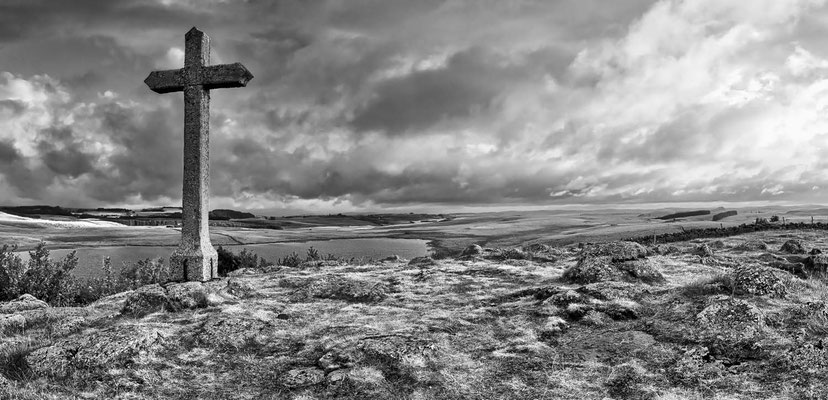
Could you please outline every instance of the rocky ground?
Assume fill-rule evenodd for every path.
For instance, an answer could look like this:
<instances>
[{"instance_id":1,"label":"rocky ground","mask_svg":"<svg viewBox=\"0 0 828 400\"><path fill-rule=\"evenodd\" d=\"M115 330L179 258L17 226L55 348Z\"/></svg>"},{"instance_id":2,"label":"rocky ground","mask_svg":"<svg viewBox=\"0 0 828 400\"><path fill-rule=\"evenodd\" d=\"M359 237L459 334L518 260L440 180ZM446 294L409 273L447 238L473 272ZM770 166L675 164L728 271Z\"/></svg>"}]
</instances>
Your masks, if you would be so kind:
<instances>
[{"instance_id":1,"label":"rocky ground","mask_svg":"<svg viewBox=\"0 0 828 400\"><path fill-rule=\"evenodd\" d=\"M518 249L486 249L472 246L457 260L388 260L372 265L349 265L332 262L308 262L300 268L272 267L265 271L240 270L223 279L207 283L155 285L109 297L83 308L52 308L28 295L0 306L0 398L25 399L329 399L699 399L828 398L828 291L824 282L828 257L816 252L828 248L826 233L802 231L759 233L715 240L700 240L647 247L627 242L553 248L538 243Z\"/></svg>"}]
</instances>

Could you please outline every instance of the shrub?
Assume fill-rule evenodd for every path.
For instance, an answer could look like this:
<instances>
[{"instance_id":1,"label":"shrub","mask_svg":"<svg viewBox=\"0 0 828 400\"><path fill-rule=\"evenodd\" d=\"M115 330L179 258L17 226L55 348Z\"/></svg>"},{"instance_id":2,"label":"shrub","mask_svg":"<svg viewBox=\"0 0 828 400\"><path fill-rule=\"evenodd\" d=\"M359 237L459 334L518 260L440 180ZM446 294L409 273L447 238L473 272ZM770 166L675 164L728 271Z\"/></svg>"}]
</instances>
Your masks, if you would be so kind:
<instances>
[{"instance_id":1,"label":"shrub","mask_svg":"<svg viewBox=\"0 0 828 400\"><path fill-rule=\"evenodd\" d=\"M65 305L75 302L73 293L77 291L77 283L70 272L77 266L78 260L74 251L70 253L60 261L54 263L49 256L49 250L45 248L45 243L41 242L29 253L30 259L23 275L19 283L19 292L30 294L52 305Z\"/></svg>"},{"instance_id":2,"label":"shrub","mask_svg":"<svg viewBox=\"0 0 828 400\"><path fill-rule=\"evenodd\" d=\"M230 251L225 249L221 246L216 248L218 255L218 264L217 268L219 276L226 276L229 272L237 270L239 268L238 261L234 254Z\"/></svg>"},{"instance_id":3,"label":"shrub","mask_svg":"<svg viewBox=\"0 0 828 400\"><path fill-rule=\"evenodd\" d=\"M218 253L218 272L220 276L225 276L230 272L235 270L244 268L253 269L263 269L270 263L265 259L260 257L255 253L247 249L243 249L240 253L236 254L220 246L216 249Z\"/></svg>"},{"instance_id":4,"label":"shrub","mask_svg":"<svg viewBox=\"0 0 828 400\"><path fill-rule=\"evenodd\" d=\"M278 261L278 264L283 266L292 267L294 268L299 266L302 261L298 254L293 251L291 254Z\"/></svg>"},{"instance_id":5,"label":"shrub","mask_svg":"<svg viewBox=\"0 0 828 400\"><path fill-rule=\"evenodd\" d=\"M3 245L0 249L0 300L7 301L16 298L20 295L20 283L25 272L25 266L20 257L15 254L17 247L13 246Z\"/></svg>"},{"instance_id":6,"label":"shrub","mask_svg":"<svg viewBox=\"0 0 828 400\"><path fill-rule=\"evenodd\" d=\"M124 267L121 273L121 279L125 281L128 287L133 288L155 283L164 283L168 281L170 277L170 273L169 266L161 259L147 259L140 260L133 264L128 264L124 263Z\"/></svg>"},{"instance_id":7,"label":"shrub","mask_svg":"<svg viewBox=\"0 0 828 400\"><path fill-rule=\"evenodd\" d=\"M321 259L320 255L318 251L318 250L311 246L311 247L307 250L306 261L316 261Z\"/></svg>"}]
</instances>

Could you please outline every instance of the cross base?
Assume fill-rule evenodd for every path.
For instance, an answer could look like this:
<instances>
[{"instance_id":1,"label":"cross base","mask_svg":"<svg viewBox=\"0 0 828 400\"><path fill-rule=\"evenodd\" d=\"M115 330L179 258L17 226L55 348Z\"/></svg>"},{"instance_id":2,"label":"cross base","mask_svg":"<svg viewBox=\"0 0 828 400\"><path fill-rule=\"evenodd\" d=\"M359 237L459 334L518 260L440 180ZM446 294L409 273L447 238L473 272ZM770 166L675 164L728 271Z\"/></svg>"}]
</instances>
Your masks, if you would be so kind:
<instances>
[{"instance_id":1,"label":"cross base","mask_svg":"<svg viewBox=\"0 0 828 400\"><path fill-rule=\"evenodd\" d=\"M205 282L218 277L218 255L215 249L210 245L194 248L184 248L180 247L174 251L170 257L170 281L200 281Z\"/></svg>"}]
</instances>

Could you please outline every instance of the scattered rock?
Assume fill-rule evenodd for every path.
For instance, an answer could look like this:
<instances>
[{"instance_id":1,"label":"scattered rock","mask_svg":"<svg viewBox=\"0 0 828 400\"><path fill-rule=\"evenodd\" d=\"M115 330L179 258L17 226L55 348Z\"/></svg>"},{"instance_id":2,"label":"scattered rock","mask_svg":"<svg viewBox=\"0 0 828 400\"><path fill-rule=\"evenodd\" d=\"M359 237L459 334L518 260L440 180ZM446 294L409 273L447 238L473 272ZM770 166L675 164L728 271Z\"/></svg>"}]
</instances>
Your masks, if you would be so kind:
<instances>
[{"instance_id":1,"label":"scattered rock","mask_svg":"<svg viewBox=\"0 0 828 400\"><path fill-rule=\"evenodd\" d=\"M622 277L625 280L636 282L641 282L649 284L659 284L667 282L652 260L646 259L638 259L640 260L628 261L616 264L617 269L625 273Z\"/></svg>"},{"instance_id":2,"label":"scattered rock","mask_svg":"<svg viewBox=\"0 0 828 400\"><path fill-rule=\"evenodd\" d=\"M307 368L299 368L290 370L280 377L279 381L281 385L287 388L292 389L315 385L325 381L325 374L323 371L313 367L309 367Z\"/></svg>"},{"instance_id":3,"label":"scattered rock","mask_svg":"<svg viewBox=\"0 0 828 400\"><path fill-rule=\"evenodd\" d=\"M398 262L402 261L402 258L398 255L395 254L388 257L382 259L381 262Z\"/></svg>"},{"instance_id":4,"label":"scattered rock","mask_svg":"<svg viewBox=\"0 0 828 400\"><path fill-rule=\"evenodd\" d=\"M33 310L47 308L48 304L44 301L40 300L29 294L23 294L16 299L5 303L0 304L0 314L6 314L17 313L23 311Z\"/></svg>"},{"instance_id":5,"label":"scattered rock","mask_svg":"<svg viewBox=\"0 0 828 400\"><path fill-rule=\"evenodd\" d=\"M821 250L817 248L813 248L808 254L813 255L822 254L822 252Z\"/></svg>"},{"instance_id":6,"label":"scattered rock","mask_svg":"<svg viewBox=\"0 0 828 400\"><path fill-rule=\"evenodd\" d=\"M504 260L523 260L527 258L527 254L522 250L518 248L512 248L508 249L500 249L493 254L492 258Z\"/></svg>"},{"instance_id":7,"label":"scattered rock","mask_svg":"<svg viewBox=\"0 0 828 400\"><path fill-rule=\"evenodd\" d=\"M248 282L237 279L229 279L226 286L223 290L229 294L237 298L244 299L254 298L259 297L259 293L254 289L252 285Z\"/></svg>"},{"instance_id":8,"label":"scattered rock","mask_svg":"<svg viewBox=\"0 0 828 400\"><path fill-rule=\"evenodd\" d=\"M479 256L483 254L483 249L480 245L474 244L472 244L465 248L461 254L461 257L470 257Z\"/></svg>"},{"instance_id":9,"label":"scattered rock","mask_svg":"<svg viewBox=\"0 0 828 400\"><path fill-rule=\"evenodd\" d=\"M653 251L656 253L660 255L664 255L675 254L682 252L681 251L677 246L673 245L668 245L661 244L654 246Z\"/></svg>"},{"instance_id":10,"label":"scattered rock","mask_svg":"<svg viewBox=\"0 0 828 400\"><path fill-rule=\"evenodd\" d=\"M714 252L708 244L703 243L695 247L692 253L701 257L710 257L714 256Z\"/></svg>"},{"instance_id":11,"label":"scattered rock","mask_svg":"<svg viewBox=\"0 0 828 400\"><path fill-rule=\"evenodd\" d=\"M586 284L598 282L617 280L636 282L642 282L650 284L661 283L665 281L663 276L649 260L637 260L617 263L613 263L610 257L606 256L602 257L588 257L583 258L574 266L564 271L563 278L567 281L573 283Z\"/></svg>"},{"instance_id":12,"label":"scattered rock","mask_svg":"<svg viewBox=\"0 0 828 400\"><path fill-rule=\"evenodd\" d=\"M128 295L121 311L122 314L134 317L140 317L155 312L163 310L167 300L166 292L160 285L156 284L142 286Z\"/></svg>"},{"instance_id":13,"label":"scattered rock","mask_svg":"<svg viewBox=\"0 0 828 400\"><path fill-rule=\"evenodd\" d=\"M585 246L581 255L596 257L609 257L611 261L615 262L626 261L631 261L648 256L648 250L642 245L636 242L622 241L614 241L605 243L593 244Z\"/></svg>"},{"instance_id":14,"label":"scattered rock","mask_svg":"<svg viewBox=\"0 0 828 400\"><path fill-rule=\"evenodd\" d=\"M820 278L828 276L828 254L816 254L808 257L803 260L804 266L804 271L809 277L813 277Z\"/></svg>"},{"instance_id":15,"label":"scattered rock","mask_svg":"<svg viewBox=\"0 0 828 400\"><path fill-rule=\"evenodd\" d=\"M557 316L552 316L547 318L546 322L540 330L540 336L547 339L552 337L557 336L563 333L569 329L569 324L563 319Z\"/></svg>"},{"instance_id":16,"label":"scattered rock","mask_svg":"<svg viewBox=\"0 0 828 400\"><path fill-rule=\"evenodd\" d=\"M757 342L762 338L766 327L764 315L757 307L744 300L727 296L715 296L709 302L707 307L697 314L696 319L702 331L702 340L713 353L736 358L757 356L758 352L762 350L761 346L757 346Z\"/></svg>"},{"instance_id":17,"label":"scattered rock","mask_svg":"<svg viewBox=\"0 0 828 400\"><path fill-rule=\"evenodd\" d=\"M736 250L749 251L757 251L768 250L767 244L760 240L755 239L751 239L739 244L735 248Z\"/></svg>"},{"instance_id":18,"label":"scattered rock","mask_svg":"<svg viewBox=\"0 0 828 400\"><path fill-rule=\"evenodd\" d=\"M363 356L360 352L353 347L346 347L333 349L325 354L317 361L317 365L326 372L328 372L344 368L351 368L358 362L362 360Z\"/></svg>"},{"instance_id":19,"label":"scattered rock","mask_svg":"<svg viewBox=\"0 0 828 400\"><path fill-rule=\"evenodd\" d=\"M551 248L548 246L541 243L533 243L523 247L523 250L527 252L538 253L544 253L549 252Z\"/></svg>"},{"instance_id":20,"label":"scattered rock","mask_svg":"<svg viewBox=\"0 0 828 400\"><path fill-rule=\"evenodd\" d=\"M118 368L133 364L142 359L152 358L151 354L163 349L165 337L161 331L148 327L123 325L96 332L74 341L73 346L76 350L71 360L74 367L88 369L103 369Z\"/></svg>"},{"instance_id":21,"label":"scattered rock","mask_svg":"<svg viewBox=\"0 0 828 400\"><path fill-rule=\"evenodd\" d=\"M439 264L436 261L430 257L424 257L415 257L410 260L408 264L409 266L418 267L423 268L421 267L435 266Z\"/></svg>"},{"instance_id":22,"label":"scattered rock","mask_svg":"<svg viewBox=\"0 0 828 400\"><path fill-rule=\"evenodd\" d=\"M304 285L303 291L305 296L311 297L350 301L351 302L377 302L383 300L387 296L385 285L381 282L372 282L353 279L338 275L326 275L318 278L312 279Z\"/></svg>"},{"instance_id":23,"label":"scattered rock","mask_svg":"<svg viewBox=\"0 0 828 400\"><path fill-rule=\"evenodd\" d=\"M172 283L165 286L166 292L166 299L165 308L169 311L178 311L186 309L206 308L208 304L207 295L208 291L201 282L183 282L181 283Z\"/></svg>"},{"instance_id":24,"label":"scattered rock","mask_svg":"<svg viewBox=\"0 0 828 400\"><path fill-rule=\"evenodd\" d=\"M801 241L793 239L788 240L781 246L780 251L791 254L803 254L806 252L803 246Z\"/></svg>"},{"instance_id":25,"label":"scattered rock","mask_svg":"<svg viewBox=\"0 0 828 400\"><path fill-rule=\"evenodd\" d=\"M616 279L620 279L620 273L612 264L612 259L609 257L599 257L587 256L580 259L575 266L571 267L564 271L563 278L568 282L581 284L598 282Z\"/></svg>"}]
</instances>

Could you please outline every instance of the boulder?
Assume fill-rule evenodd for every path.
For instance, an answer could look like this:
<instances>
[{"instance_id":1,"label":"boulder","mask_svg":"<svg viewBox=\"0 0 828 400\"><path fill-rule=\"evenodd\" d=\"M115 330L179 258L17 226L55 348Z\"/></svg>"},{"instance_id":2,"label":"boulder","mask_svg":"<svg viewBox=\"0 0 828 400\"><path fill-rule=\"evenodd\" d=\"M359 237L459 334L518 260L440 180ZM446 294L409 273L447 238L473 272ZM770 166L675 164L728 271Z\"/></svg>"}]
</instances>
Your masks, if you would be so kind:
<instances>
[{"instance_id":1,"label":"boulder","mask_svg":"<svg viewBox=\"0 0 828 400\"><path fill-rule=\"evenodd\" d=\"M167 301L166 290L157 284L143 286L132 292L128 296L121 311L122 314L134 317L140 317L155 312L163 310Z\"/></svg>"},{"instance_id":2,"label":"boulder","mask_svg":"<svg viewBox=\"0 0 828 400\"><path fill-rule=\"evenodd\" d=\"M728 296L715 296L709 300L706 307L696 315L697 328L701 330L700 341L705 345L715 354L738 359L746 357L756 357L763 351L759 343L765 335L766 327L764 314L754 305L744 300Z\"/></svg>"},{"instance_id":3,"label":"boulder","mask_svg":"<svg viewBox=\"0 0 828 400\"><path fill-rule=\"evenodd\" d=\"M653 251L658 254L661 255L677 254L678 253L682 251L676 246L674 245L668 245L660 244L653 247Z\"/></svg>"},{"instance_id":4,"label":"boulder","mask_svg":"<svg viewBox=\"0 0 828 400\"><path fill-rule=\"evenodd\" d=\"M616 264L616 268L620 271L623 272L622 277L625 281L640 282L651 284L660 284L666 282L666 280L658 269L656 264L652 260L646 259L638 259L640 260L628 261Z\"/></svg>"},{"instance_id":5,"label":"boulder","mask_svg":"<svg viewBox=\"0 0 828 400\"><path fill-rule=\"evenodd\" d=\"M325 372L317 368L311 367L300 368L287 371L286 373L279 377L279 383L283 386L289 389L293 389L311 386L321 383L325 381Z\"/></svg>"},{"instance_id":6,"label":"boulder","mask_svg":"<svg viewBox=\"0 0 828 400\"><path fill-rule=\"evenodd\" d=\"M787 240L781 247L779 251L791 254L802 254L806 253L801 241L793 239Z\"/></svg>"},{"instance_id":7,"label":"boulder","mask_svg":"<svg viewBox=\"0 0 828 400\"><path fill-rule=\"evenodd\" d=\"M164 305L166 310L171 311L177 311L187 309L205 308L208 304L208 291L202 282L182 282L180 283L172 283L165 286L166 294L166 301Z\"/></svg>"},{"instance_id":8,"label":"boulder","mask_svg":"<svg viewBox=\"0 0 828 400\"><path fill-rule=\"evenodd\" d=\"M29 353L26 357L26 361L33 373L38 376L45 376L63 378L71 374L74 369L97 370L104 370L122 368L150 358L163 348L164 335L159 331L155 329L138 326L121 325L94 332L88 335L62 340Z\"/></svg>"},{"instance_id":9,"label":"boulder","mask_svg":"<svg viewBox=\"0 0 828 400\"><path fill-rule=\"evenodd\" d=\"M381 262L401 262L402 260L402 258L398 255L395 254L382 259Z\"/></svg>"},{"instance_id":10,"label":"boulder","mask_svg":"<svg viewBox=\"0 0 828 400\"><path fill-rule=\"evenodd\" d=\"M828 254L817 254L809 256L802 261L804 265L803 269L807 276L819 278L828 277Z\"/></svg>"},{"instance_id":11,"label":"boulder","mask_svg":"<svg viewBox=\"0 0 828 400\"><path fill-rule=\"evenodd\" d=\"M40 300L29 294L23 294L16 299L5 303L0 303L0 314L11 314L26 311L47 308L48 304L44 301Z\"/></svg>"},{"instance_id":12,"label":"boulder","mask_svg":"<svg viewBox=\"0 0 828 400\"><path fill-rule=\"evenodd\" d=\"M236 279L229 279L226 286L223 291L237 298L243 299L254 298L258 297L259 294L253 286L248 282Z\"/></svg>"},{"instance_id":13,"label":"boulder","mask_svg":"<svg viewBox=\"0 0 828 400\"><path fill-rule=\"evenodd\" d=\"M637 259L632 261L620 262L613 262L609 256L599 257L592 257L588 256L580 259L576 265L564 271L563 276L564 280L571 283L586 284L607 281L617 281L642 282L650 284L662 283L666 280L651 261Z\"/></svg>"},{"instance_id":14,"label":"boulder","mask_svg":"<svg viewBox=\"0 0 828 400\"><path fill-rule=\"evenodd\" d=\"M694 254L701 257L711 257L715 254L711 248L708 244L704 243L699 245L694 248L693 253Z\"/></svg>"},{"instance_id":15,"label":"boulder","mask_svg":"<svg viewBox=\"0 0 828 400\"><path fill-rule=\"evenodd\" d=\"M647 248L640 244L635 242L623 241L614 241L605 243L593 244L585 246L581 255L596 257L609 257L614 262L635 260L649 255Z\"/></svg>"},{"instance_id":16,"label":"boulder","mask_svg":"<svg viewBox=\"0 0 828 400\"><path fill-rule=\"evenodd\" d=\"M482 255L484 250L481 246L476 244L472 244L465 248L461 254L461 257L471 257L478 256Z\"/></svg>"},{"instance_id":17,"label":"boulder","mask_svg":"<svg viewBox=\"0 0 828 400\"><path fill-rule=\"evenodd\" d=\"M564 271L563 278L568 282L582 284L598 282L619 279L620 275L619 271L612 264L612 259L609 257L603 257L587 256L580 259L575 266L571 267Z\"/></svg>"},{"instance_id":18,"label":"boulder","mask_svg":"<svg viewBox=\"0 0 828 400\"><path fill-rule=\"evenodd\" d=\"M533 243L523 247L523 250L527 252L536 253L542 253L549 252L551 248L548 246L541 243Z\"/></svg>"},{"instance_id":19,"label":"boulder","mask_svg":"<svg viewBox=\"0 0 828 400\"><path fill-rule=\"evenodd\" d=\"M107 369L124 367L151 358L153 354L163 349L166 337L161 331L150 327L122 325L95 332L74 341L74 347L76 351L72 358L73 367L87 369Z\"/></svg>"},{"instance_id":20,"label":"boulder","mask_svg":"<svg viewBox=\"0 0 828 400\"><path fill-rule=\"evenodd\" d=\"M379 302L387 297L387 289L384 283L359 280L331 274L311 279L303 284L301 293L306 297L311 297L338 300L342 300L352 302Z\"/></svg>"}]
</instances>

